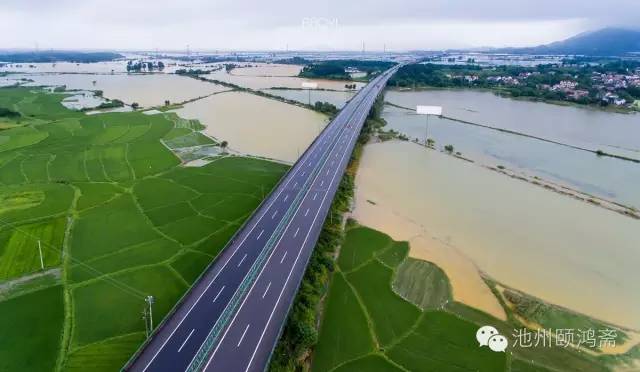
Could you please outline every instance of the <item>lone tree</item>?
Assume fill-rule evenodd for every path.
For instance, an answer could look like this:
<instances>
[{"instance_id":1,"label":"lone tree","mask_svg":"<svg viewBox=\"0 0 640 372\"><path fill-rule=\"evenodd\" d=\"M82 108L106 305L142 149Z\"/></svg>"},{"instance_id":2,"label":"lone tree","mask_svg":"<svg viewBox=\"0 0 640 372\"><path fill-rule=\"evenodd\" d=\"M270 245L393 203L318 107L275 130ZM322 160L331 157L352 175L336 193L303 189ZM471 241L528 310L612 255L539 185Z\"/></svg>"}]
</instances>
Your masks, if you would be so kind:
<instances>
[{"instance_id":1,"label":"lone tree","mask_svg":"<svg viewBox=\"0 0 640 372\"><path fill-rule=\"evenodd\" d=\"M454 146L450 144L449 144L444 147L445 151L449 152L447 153L452 153L454 150Z\"/></svg>"},{"instance_id":2,"label":"lone tree","mask_svg":"<svg viewBox=\"0 0 640 372\"><path fill-rule=\"evenodd\" d=\"M225 140L223 140L220 144L221 149L222 147L223 152L226 152L226 150L228 146L228 142Z\"/></svg>"},{"instance_id":3,"label":"lone tree","mask_svg":"<svg viewBox=\"0 0 640 372\"><path fill-rule=\"evenodd\" d=\"M170 104L170 100L165 100L164 103L165 106L169 106Z\"/></svg>"},{"instance_id":4,"label":"lone tree","mask_svg":"<svg viewBox=\"0 0 640 372\"><path fill-rule=\"evenodd\" d=\"M135 110L137 110L139 108L139 104L137 102L133 102L131 105L131 107Z\"/></svg>"}]
</instances>

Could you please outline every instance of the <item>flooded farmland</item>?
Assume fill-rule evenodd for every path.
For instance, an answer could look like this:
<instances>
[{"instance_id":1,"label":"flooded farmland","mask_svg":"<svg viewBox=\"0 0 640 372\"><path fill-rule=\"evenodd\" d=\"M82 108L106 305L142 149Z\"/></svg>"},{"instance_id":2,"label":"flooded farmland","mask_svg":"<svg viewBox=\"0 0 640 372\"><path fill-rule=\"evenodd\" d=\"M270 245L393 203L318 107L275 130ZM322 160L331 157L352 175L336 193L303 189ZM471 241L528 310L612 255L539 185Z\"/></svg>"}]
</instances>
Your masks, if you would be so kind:
<instances>
[{"instance_id":1,"label":"flooded farmland","mask_svg":"<svg viewBox=\"0 0 640 372\"><path fill-rule=\"evenodd\" d=\"M198 119L207 127L204 132L220 140L228 141L230 149L240 152L290 162L294 162L302 152L306 149L321 130L326 125L327 117L310 110L243 92L226 92L187 104L176 112L179 116L189 119Z\"/></svg>"},{"instance_id":2,"label":"flooded farmland","mask_svg":"<svg viewBox=\"0 0 640 372\"><path fill-rule=\"evenodd\" d=\"M104 98L119 99L128 104L136 102L142 107L147 107L163 105L165 100L175 103L199 97L226 90L227 88L214 84L200 81L186 77L170 74L154 74L34 74L22 75L34 81L27 85L65 86L69 89L90 90L102 90Z\"/></svg>"},{"instance_id":3,"label":"flooded farmland","mask_svg":"<svg viewBox=\"0 0 640 372\"><path fill-rule=\"evenodd\" d=\"M391 141L366 146L357 177L355 218L362 223L390 234L395 238L412 241L412 255L440 264L450 277L456 298L496 315L495 304L488 301L477 277L468 269L475 267L501 282L545 300L609 322L638 329L640 325L640 297L636 296L640 288L638 234L640 223L636 220L504 176L467 162L408 142Z\"/></svg>"},{"instance_id":4,"label":"flooded farmland","mask_svg":"<svg viewBox=\"0 0 640 372\"><path fill-rule=\"evenodd\" d=\"M428 136L434 139L438 148L450 144L464 156L492 166L499 165L549 180L592 195L640 209L640 194L635 186L640 184L640 164L609 157L599 157L593 153L534 139L462 123L444 118L429 117ZM604 149L601 143L610 143L606 150L640 159L640 153L632 149L640 148L640 115L603 112L587 109L505 99L486 92L443 91L399 92L389 91L386 96L387 101L407 107L414 107L417 103L443 105L445 115L490 126L512 130L591 149ZM411 111L387 105L383 114L388 123L388 127L406 134L411 138L424 139L426 128L426 118Z\"/></svg>"},{"instance_id":5,"label":"flooded farmland","mask_svg":"<svg viewBox=\"0 0 640 372\"><path fill-rule=\"evenodd\" d=\"M265 89L264 92L291 100L306 104L313 104L316 102L327 102L334 105L339 108L341 108L345 105L347 101L351 99L355 93L347 91L334 91L312 90L273 89Z\"/></svg>"},{"instance_id":6,"label":"flooded farmland","mask_svg":"<svg viewBox=\"0 0 640 372\"><path fill-rule=\"evenodd\" d=\"M302 87L302 83L312 81L318 84L318 89L324 89L344 91L348 90L344 85L353 83L348 81L313 79L307 79L295 76L268 75L268 70L258 70L247 68L242 68L238 69L233 69L229 74L224 68L202 76L207 79L212 79L234 84L242 87L254 89L285 88L290 88L297 89ZM360 89L365 84L357 82L355 88ZM236 70L240 71L249 69L249 73L236 72Z\"/></svg>"}]
</instances>

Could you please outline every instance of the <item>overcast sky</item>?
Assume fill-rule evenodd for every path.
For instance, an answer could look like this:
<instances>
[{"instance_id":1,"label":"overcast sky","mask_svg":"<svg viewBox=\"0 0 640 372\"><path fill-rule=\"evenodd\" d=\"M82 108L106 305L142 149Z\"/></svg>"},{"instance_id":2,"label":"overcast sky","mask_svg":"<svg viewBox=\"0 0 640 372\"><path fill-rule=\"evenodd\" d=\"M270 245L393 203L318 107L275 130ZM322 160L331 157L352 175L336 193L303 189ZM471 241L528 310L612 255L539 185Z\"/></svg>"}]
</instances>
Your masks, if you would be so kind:
<instances>
[{"instance_id":1,"label":"overcast sky","mask_svg":"<svg viewBox=\"0 0 640 372\"><path fill-rule=\"evenodd\" d=\"M569 37L577 33L606 26L638 27L640 23L640 0L397 0L391 1L359 0L154 0L0 0L0 48L72 49L77 48L90 49L185 50L187 43L192 50L284 50L287 46L291 50L361 50L363 41L367 50L382 50L384 46L389 50L433 49L492 46L524 46L541 44Z\"/></svg>"}]
</instances>

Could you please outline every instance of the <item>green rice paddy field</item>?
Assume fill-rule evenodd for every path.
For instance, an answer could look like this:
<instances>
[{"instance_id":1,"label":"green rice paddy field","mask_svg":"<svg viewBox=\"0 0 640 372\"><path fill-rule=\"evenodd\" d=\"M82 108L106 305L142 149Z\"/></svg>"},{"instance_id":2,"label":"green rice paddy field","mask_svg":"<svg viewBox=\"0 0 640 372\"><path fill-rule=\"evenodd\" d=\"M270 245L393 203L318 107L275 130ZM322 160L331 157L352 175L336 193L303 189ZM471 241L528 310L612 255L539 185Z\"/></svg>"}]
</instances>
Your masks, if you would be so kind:
<instances>
[{"instance_id":1,"label":"green rice paddy field","mask_svg":"<svg viewBox=\"0 0 640 372\"><path fill-rule=\"evenodd\" d=\"M233 157L217 158L204 167L183 167L171 148L216 143L196 131L200 123L180 119L174 114L147 115L137 112L88 115L66 109L59 103L65 96L31 88L2 88L0 92L0 106L19 112L22 116L0 130L0 371L117 371L145 339L145 328L142 315L145 295L155 296L154 317L157 324L208 264L213 260L232 235L286 171L286 166L256 159ZM41 241L43 272L37 241Z\"/></svg>"},{"instance_id":2,"label":"green rice paddy field","mask_svg":"<svg viewBox=\"0 0 640 372\"><path fill-rule=\"evenodd\" d=\"M493 352L487 347L479 348L475 335L480 326L493 325L504 335L511 335L515 326L522 327L511 320L505 322L453 300L450 285L445 273L434 264L407 257L408 246L407 242L396 242L383 233L357 225L348 228L341 250L325 302L318 340L314 353L311 370L315 372L338 371L376 372L381 371L519 371L606 371L620 360L594 356L568 348L508 349L505 353Z\"/></svg>"}]
</instances>

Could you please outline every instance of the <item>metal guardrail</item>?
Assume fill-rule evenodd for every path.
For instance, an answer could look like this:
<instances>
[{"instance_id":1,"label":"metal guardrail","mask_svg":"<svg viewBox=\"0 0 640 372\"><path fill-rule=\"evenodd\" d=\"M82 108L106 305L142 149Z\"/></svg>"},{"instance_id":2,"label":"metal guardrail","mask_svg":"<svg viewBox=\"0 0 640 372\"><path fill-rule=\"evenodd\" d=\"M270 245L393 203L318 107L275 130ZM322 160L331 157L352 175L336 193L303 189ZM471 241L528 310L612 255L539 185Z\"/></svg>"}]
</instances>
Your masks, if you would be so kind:
<instances>
[{"instance_id":1,"label":"metal guardrail","mask_svg":"<svg viewBox=\"0 0 640 372\"><path fill-rule=\"evenodd\" d=\"M183 294L156 327L135 352L127 361L120 371L125 372L129 370L133 363L140 355L150 342L166 325L166 324L182 305L196 285L200 282L202 278L206 276L212 266L217 263L217 255L207 266L193 282L193 283ZM253 211L251 216L244 221L231 237L220 252L222 252L229 248L246 227L252 221L255 214L258 211L269 201L270 201L274 191L278 189L286 180L292 170L296 167L298 162L312 149L314 145L322 136L318 135L302 154L296 162L291 167L277 182L269 193L259 204ZM331 124L331 121L322 131L321 133L328 129Z\"/></svg>"},{"instance_id":2,"label":"metal guardrail","mask_svg":"<svg viewBox=\"0 0 640 372\"><path fill-rule=\"evenodd\" d=\"M295 211L294 207L300 205L302 199L297 196L291 205L267 242L264 248L254 262L251 268L232 297L229 303L207 336L190 365L188 367L186 371L192 372L199 371L219 337L221 333L226 327L231 317L240 305L240 301L244 298L250 287L255 281L260 271L270 255L275 248L276 243Z\"/></svg>"},{"instance_id":3,"label":"metal guardrail","mask_svg":"<svg viewBox=\"0 0 640 372\"><path fill-rule=\"evenodd\" d=\"M121 372L128 371L136 360L154 337L165 327L167 323L182 305L202 278L206 276L210 269L217 261L215 258L196 279L191 286L180 298L161 321L151 334L128 360L121 370ZM258 206L254 209L254 213L259 210L269 201L270 201L274 191L278 189L283 184L287 177L291 172L312 148L323 135L318 135L305 150L296 162L284 176L278 180L267 197L262 200ZM232 243L235 239L253 219L254 215L246 219L233 235L225 246L222 251L226 250ZM332 121L321 131L324 132L330 128ZM193 370L190 365L188 370ZM315 169L321 169L317 165ZM349 101L353 100L354 96ZM274 233L272 237L276 235Z\"/></svg>"},{"instance_id":4,"label":"metal guardrail","mask_svg":"<svg viewBox=\"0 0 640 372\"><path fill-rule=\"evenodd\" d=\"M200 371L202 366L222 332L228 324L230 318L238 308L240 301L244 299L246 293L257 278L260 272L284 231L306 195L317 175L327 162L333 148L338 144L339 134L332 144L331 149L325 152L320 161L314 168L291 204L285 213L283 218L279 223L268 241L249 271L234 294L231 300L210 332L186 371L191 372ZM348 120L355 114L355 109ZM345 131L343 127L340 132Z\"/></svg>"},{"instance_id":5,"label":"metal guardrail","mask_svg":"<svg viewBox=\"0 0 640 372\"><path fill-rule=\"evenodd\" d=\"M390 75L386 77L383 84L383 88L378 91L377 98L381 95L390 77L396 72L399 67L395 67L387 71L392 71ZM278 339L280 339L287 322L283 322L280 326L278 332ZM289 311L293 305L295 298L295 296L290 299L288 304L286 313L288 318ZM271 348L269 355L268 360L270 360L276 347L277 343L274 343ZM363 121L359 126L359 132L361 131L367 119L366 116ZM302 282L301 280L296 287L296 293L297 293ZM355 142L351 147L350 151L353 152L356 146ZM306 268L311 257L311 254L305 263L305 268ZM349 163L347 163L343 168L343 172L344 172ZM265 367L265 372L268 368L268 363ZM331 207L329 207L328 213L330 213ZM339 183L336 188L339 187Z\"/></svg>"}]
</instances>

